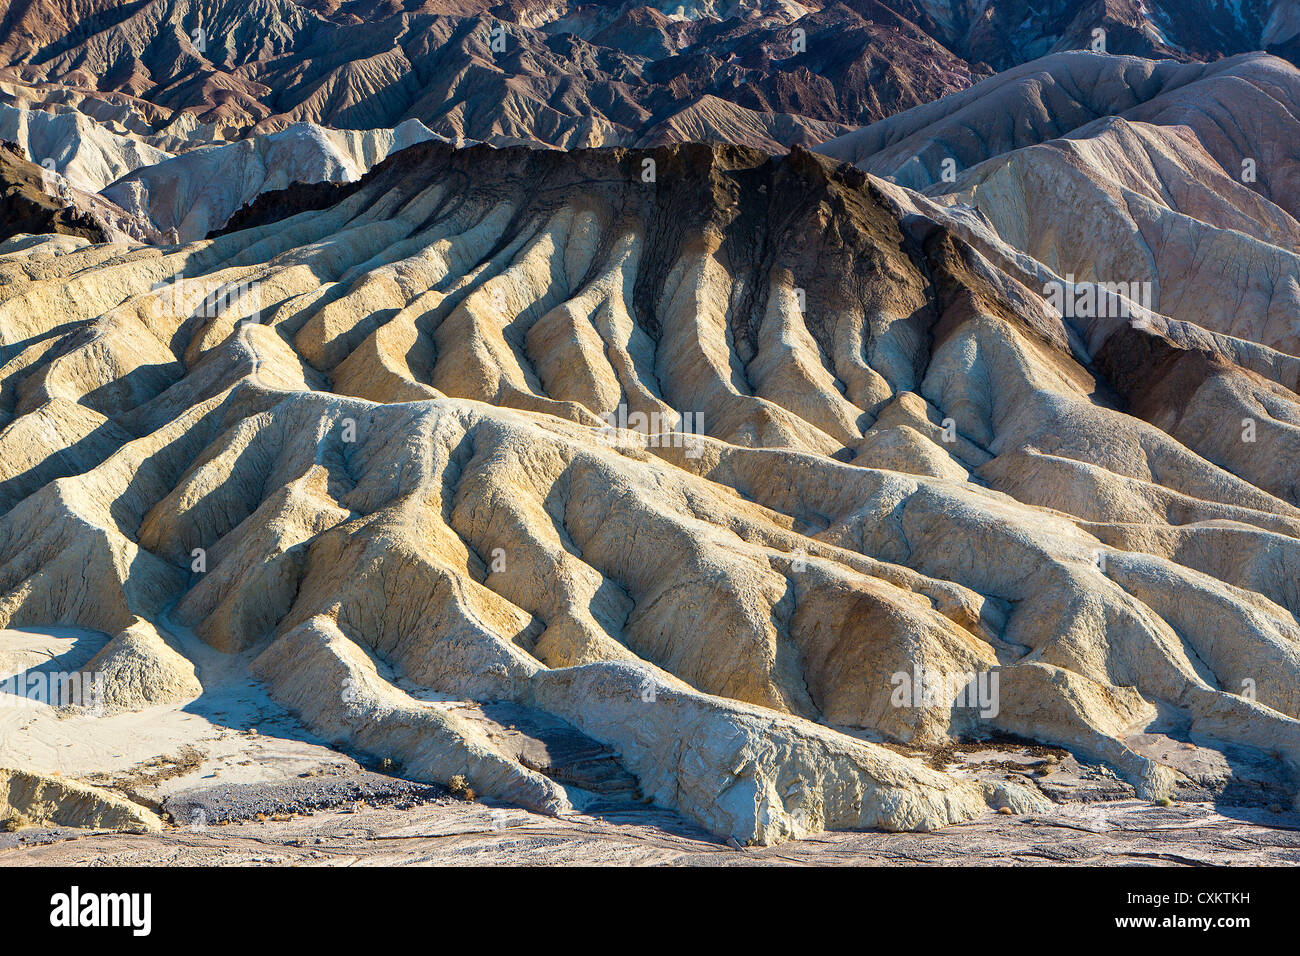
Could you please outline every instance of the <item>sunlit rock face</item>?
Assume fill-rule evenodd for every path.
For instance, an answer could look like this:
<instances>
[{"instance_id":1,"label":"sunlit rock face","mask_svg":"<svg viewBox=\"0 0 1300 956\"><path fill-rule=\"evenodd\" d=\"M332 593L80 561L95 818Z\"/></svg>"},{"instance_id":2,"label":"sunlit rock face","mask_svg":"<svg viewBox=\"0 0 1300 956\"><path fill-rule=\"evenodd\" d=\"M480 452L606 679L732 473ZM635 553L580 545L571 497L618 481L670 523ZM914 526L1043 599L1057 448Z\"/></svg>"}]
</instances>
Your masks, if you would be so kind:
<instances>
[{"instance_id":1,"label":"sunlit rock face","mask_svg":"<svg viewBox=\"0 0 1300 956\"><path fill-rule=\"evenodd\" d=\"M573 805L573 789L438 701L502 702L607 747L623 787L738 841L773 842L829 828L933 829L997 807L1042 808L1038 790L948 774L885 745L937 748L955 739L1013 734L1111 764L1145 798L1165 797L1185 778L1133 742L1157 718L1200 746L1257 755L1289 789L1300 752L1300 488L1292 466L1298 431L1293 137L1300 75L1264 55L1204 66L1077 54L1055 57L827 145L828 156L713 145L561 151L422 142L391 154L354 185L264 194L220 237L152 246L66 237L14 238L0 250L0 627L79 626L110 636L87 669L108 675L110 710L134 710L204 694L204 675L176 635L186 633L240 662L324 741L395 761L416 780L468 779L476 791L556 814ZM1043 112L970 143L950 133L1028 102L1027 83L1042 93ZM1237 135L1218 120L1265 91L1284 106Z\"/></svg>"}]
</instances>

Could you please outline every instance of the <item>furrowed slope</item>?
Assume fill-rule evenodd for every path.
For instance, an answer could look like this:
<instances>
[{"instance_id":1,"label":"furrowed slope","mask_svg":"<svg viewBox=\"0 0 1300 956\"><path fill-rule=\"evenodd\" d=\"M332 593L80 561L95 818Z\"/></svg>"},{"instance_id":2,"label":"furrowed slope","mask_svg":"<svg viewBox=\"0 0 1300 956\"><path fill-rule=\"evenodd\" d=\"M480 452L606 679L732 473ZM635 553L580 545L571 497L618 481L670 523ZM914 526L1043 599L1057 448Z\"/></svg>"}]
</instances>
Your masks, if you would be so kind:
<instances>
[{"instance_id":1,"label":"furrowed slope","mask_svg":"<svg viewBox=\"0 0 1300 956\"><path fill-rule=\"evenodd\" d=\"M936 828L994 806L1041 807L1035 790L954 778L879 746L1004 733L1061 745L1114 766L1146 798L1162 797L1188 781L1133 742L1159 716L1180 739L1273 763L1291 791L1300 754L1299 488L1253 461L1284 460L1300 424L1296 357L1165 317L1066 319L1049 307L1014 248L939 203L800 150L778 160L741 148L690 145L645 151L456 150L430 141L392 155L339 203L209 240L170 247L93 246L0 263L0 448L10 468L0 529L0 626L73 624L117 635L103 653L151 662L130 707L185 693L184 663L168 627L189 626L213 648L246 655L270 691L327 740L394 760L422 780L466 775L477 790L560 813L570 794L439 705L443 697L508 701L564 721L612 750L646 797L737 839L770 842L830 827ZM939 691L900 702L898 676L923 670ZM1249 449L1232 448L1246 406L1259 421ZM966 688L997 675L997 699L974 701Z\"/></svg>"},{"instance_id":2,"label":"furrowed slope","mask_svg":"<svg viewBox=\"0 0 1300 956\"><path fill-rule=\"evenodd\" d=\"M938 98L1047 54L1088 49L1157 60L1206 62L1259 49L1295 60L1300 26L1293 0L980 0L897 0L688 2L664 8L636 3L431 2L427 0L323 2L204 0L150 0L126 5L110 0L25 0L0 3L0 100L17 106L79 113L167 150L273 132L301 122L352 130L391 128L415 119L449 140L542 144L554 147L643 146L694 139L739 143L767 150L814 144Z\"/></svg>"}]
</instances>

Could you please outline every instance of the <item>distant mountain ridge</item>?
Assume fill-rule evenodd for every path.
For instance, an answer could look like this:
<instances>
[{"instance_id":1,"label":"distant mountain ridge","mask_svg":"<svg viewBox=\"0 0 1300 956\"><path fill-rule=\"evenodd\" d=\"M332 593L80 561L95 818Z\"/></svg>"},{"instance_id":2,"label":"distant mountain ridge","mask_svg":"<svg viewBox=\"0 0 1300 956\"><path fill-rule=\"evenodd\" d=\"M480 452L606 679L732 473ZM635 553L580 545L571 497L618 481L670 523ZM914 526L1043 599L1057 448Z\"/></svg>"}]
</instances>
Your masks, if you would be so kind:
<instances>
[{"instance_id":1,"label":"distant mountain ridge","mask_svg":"<svg viewBox=\"0 0 1300 956\"><path fill-rule=\"evenodd\" d=\"M811 145L968 86L982 77L1051 52L1104 45L1106 52L1200 61L1263 48L1294 59L1300 16L1297 0L1246 0L1230 5L1203 0L994 0L974 7L960 0L808 0L664 3L422 2L244 0L148 0L128 7L102 0L32 0L0 3L0 98L16 105L69 106L138 134L199 129L212 142L307 122L346 129L392 128L412 118L451 140L470 139L502 145L519 142L567 148L711 139L778 151L794 144Z\"/></svg>"}]
</instances>

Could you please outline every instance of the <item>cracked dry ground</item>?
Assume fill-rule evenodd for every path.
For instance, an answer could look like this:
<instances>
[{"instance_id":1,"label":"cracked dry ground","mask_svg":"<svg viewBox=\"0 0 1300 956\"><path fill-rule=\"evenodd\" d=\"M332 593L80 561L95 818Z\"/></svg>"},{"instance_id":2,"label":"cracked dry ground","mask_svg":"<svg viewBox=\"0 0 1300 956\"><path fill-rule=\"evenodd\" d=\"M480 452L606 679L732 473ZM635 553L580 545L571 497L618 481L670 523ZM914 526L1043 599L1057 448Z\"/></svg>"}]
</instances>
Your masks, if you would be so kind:
<instances>
[{"instance_id":1,"label":"cracked dry ground","mask_svg":"<svg viewBox=\"0 0 1300 956\"><path fill-rule=\"evenodd\" d=\"M104 833L68 840L69 833L45 833L0 852L0 866L117 865L279 865L314 866L469 865L665 865L690 866L785 865L1022 865L1134 865L1157 866L1290 865L1300 861L1300 819L1283 828L1265 812L1226 817L1205 804L1184 804L1169 810L1130 800L1107 804L1103 815L1085 804L1012 818L990 815L930 833L829 832L774 846L748 848L720 843L671 814L646 808L596 816L577 814L552 819L517 808L494 808L458 802L423 805L415 809L363 808L193 830L178 828L151 835Z\"/></svg>"}]
</instances>

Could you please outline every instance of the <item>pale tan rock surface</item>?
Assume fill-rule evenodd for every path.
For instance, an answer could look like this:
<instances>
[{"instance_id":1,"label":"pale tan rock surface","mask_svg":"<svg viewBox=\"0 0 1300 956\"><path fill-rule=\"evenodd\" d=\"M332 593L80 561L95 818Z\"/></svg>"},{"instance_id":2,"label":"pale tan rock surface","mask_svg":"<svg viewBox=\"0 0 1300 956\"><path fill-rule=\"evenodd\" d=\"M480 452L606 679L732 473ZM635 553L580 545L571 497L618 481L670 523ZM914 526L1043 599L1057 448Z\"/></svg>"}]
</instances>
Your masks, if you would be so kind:
<instances>
[{"instance_id":1,"label":"pale tan rock surface","mask_svg":"<svg viewBox=\"0 0 1300 956\"><path fill-rule=\"evenodd\" d=\"M1043 277L1081 284L1123 284L1126 293L1143 284L1142 303L1159 314L1295 355L1300 352L1300 225L1300 167L1289 145L1299 137L1300 74L1292 64L1264 54L1246 54L1206 65L1076 53L1057 54L998 75L970 89L822 144L818 150L911 189L920 189L964 218L973 214L1007 244L1050 272L1033 284L1041 292Z\"/></svg>"},{"instance_id":2,"label":"pale tan rock surface","mask_svg":"<svg viewBox=\"0 0 1300 956\"><path fill-rule=\"evenodd\" d=\"M1001 806L1024 813L1047 805L1033 785L964 780L885 746L939 747L959 737L1017 734L1111 764L1146 800L1170 795L1188 775L1139 750L1133 737L1165 714L1180 738L1269 760L1292 796L1300 758L1300 597L1292 585L1300 556L1300 498L1276 460L1300 421L1294 356L1175 315L1144 322L1061 318L1032 281L1051 272L974 214L799 150L780 160L735 147L684 146L645 151L462 150L428 142L393 155L338 204L205 241L172 246L63 245L0 264L0 393L13 435L40 433L51 447L4 480L14 499L0 519L0 627L72 625L119 636L101 654L128 683L122 706L162 703L194 690L172 622L224 654L244 654L269 693L322 738L394 763L415 779L462 784L549 814L568 812L571 791L439 701L498 701L563 723L610 750L647 798L737 842L772 843L828 828L935 829ZM944 685L937 695L899 702L897 677L924 671ZM1229 444L1250 401L1269 409L1248 449ZM964 693L997 679L998 693L982 703ZM1239 196L1230 215L1265 216ZM687 414L693 434L662 434Z\"/></svg>"},{"instance_id":3,"label":"pale tan rock surface","mask_svg":"<svg viewBox=\"0 0 1300 956\"><path fill-rule=\"evenodd\" d=\"M27 826L55 826L84 829L146 832L162 830L162 824L157 814L107 790L68 780L35 774L16 769L0 768L0 824L11 830Z\"/></svg>"},{"instance_id":4,"label":"pale tan rock surface","mask_svg":"<svg viewBox=\"0 0 1300 956\"><path fill-rule=\"evenodd\" d=\"M418 120L409 120L392 129L364 130L333 130L309 123L298 123L278 131L144 162L99 190L106 198L153 225L162 234L181 241L200 239L225 225L234 213L262 193L287 188L291 183L346 182L355 181L390 153L434 137Z\"/></svg>"}]
</instances>

